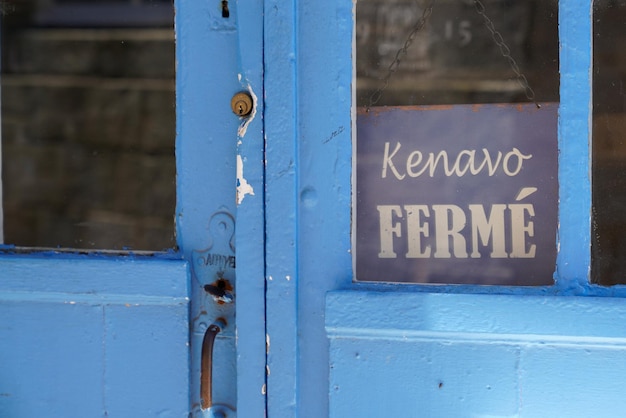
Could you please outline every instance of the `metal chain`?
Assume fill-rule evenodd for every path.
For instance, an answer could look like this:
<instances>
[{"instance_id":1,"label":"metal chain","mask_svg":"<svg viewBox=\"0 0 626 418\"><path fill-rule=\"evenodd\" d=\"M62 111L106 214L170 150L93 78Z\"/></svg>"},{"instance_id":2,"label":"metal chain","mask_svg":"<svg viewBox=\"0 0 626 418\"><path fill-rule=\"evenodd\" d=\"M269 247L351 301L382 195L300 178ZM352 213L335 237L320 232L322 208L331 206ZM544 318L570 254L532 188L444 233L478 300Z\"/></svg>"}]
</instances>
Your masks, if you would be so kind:
<instances>
[{"instance_id":1,"label":"metal chain","mask_svg":"<svg viewBox=\"0 0 626 418\"><path fill-rule=\"evenodd\" d=\"M526 77L521 71L515 59L511 56L511 52L509 48L506 44L500 32L495 29L493 22L486 14L485 7L481 0L473 0L477 13L483 18L485 26L491 34L493 40L499 48L502 55L504 57L508 60L511 70L515 73L518 82L525 92L526 97L535 104L537 108L541 108L541 105L535 100L535 94Z\"/></svg>"},{"instance_id":2,"label":"metal chain","mask_svg":"<svg viewBox=\"0 0 626 418\"><path fill-rule=\"evenodd\" d=\"M500 32L496 30L492 20L487 16L485 7L481 0L473 0L477 12L483 19L485 25L491 34L493 40L499 48L502 56L506 58L511 69L515 74L518 82L523 89L527 98L535 104L538 109L542 106L536 101L534 91L531 87L526 77L521 71L516 61L511 55L510 49L506 44ZM383 93L388 86L390 79L398 69L401 61L407 53L415 38L418 32L424 27L432 13L435 0L430 0L427 6L407 37L403 45L397 52L394 59L389 66L386 74L382 81L382 85L370 96L367 111L381 99Z\"/></svg>"},{"instance_id":3,"label":"metal chain","mask_svg":"<svg viewBox=\"0 0 626 418\"><path fill-rule=\"evenodd\" d=\"M412 28L403 45L397 52L393 60L388 68L385 76L382 80L382 85L370 96L367 111L380 100L385 89L388 87L389 81L392 76L398 69L401 61L407 53L417 34L425 25L432 13L435 0L430 0L426 8L425 7L421 16Z\"/></svg>"}]
</instances>

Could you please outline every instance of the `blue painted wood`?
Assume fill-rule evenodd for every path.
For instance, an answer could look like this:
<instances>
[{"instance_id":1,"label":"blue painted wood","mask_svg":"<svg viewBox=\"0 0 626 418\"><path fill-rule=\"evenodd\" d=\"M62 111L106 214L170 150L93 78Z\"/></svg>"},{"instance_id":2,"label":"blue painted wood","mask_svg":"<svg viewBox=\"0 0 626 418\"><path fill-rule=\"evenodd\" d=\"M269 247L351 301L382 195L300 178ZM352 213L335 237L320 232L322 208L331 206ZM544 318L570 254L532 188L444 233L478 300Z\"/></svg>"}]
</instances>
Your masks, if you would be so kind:
<instances>
[{"instance_id":1,"label":"blue painted wood","mask_svg":"<svg viewBox=\"0 0 626 418\"><path fill-rule=\"evenodd\" d=\"M591 113L592 17L592 0L579 1L561 0L559 6L560 66L560 101L559 144L560 156L559 165L560 197L559 218L559 252L555 277L558 287L563 290L588 289L589 285L591 217L591 205L590 166Z\"/></svg>"},{"instance_id":2,"label":"blue painted wood","mask_svg":"<svg viewBox=\"0 0 626 418\"><path fill-rule=\"evenodd\" d=\"M297 221L299 216L297 200L298 188L297 174L300 161L298 152L299 142L299 93L297 85L297 32L295 27L296 3L276 0L266 0L264 7L264 52L266 165L265 210L268 215L265 222L266 268L265 276L266 287L267 395L267 412L269 417L297 416L298 396L301 392L296 373L298 365L298 288L299 284L297 242Z\"/></svg>"},{"instance_id":3,"label":"blue painted wood","mask_svg":"<svg viewBox=\"0 0 626 418\"><path fill-rule=\"evenodd\" d=\"M264 270L263 117L263 33L262 2L229 2L230 17L222 17L220 1L206 2L180 0L176 2L177 52L177 159L178 171L177 184L178 196L176 217L178 243L185 258L192 261L194 252L228 247L228 243L214 241L209 228L210 219L217 213L223 212L235 219L236 262L234 288L235 305L218 305L202 290L203 280L216 280L216 271L211 278L198 277L195 267L191 278L192 358L190 385L193 416L201 416L199 391L201 342L205 328L219 317L227 318L228 326L217 336L214 348L213 387L213 402L227 405L245 417L265 416L265 341ZM239 91L248 91L255 97L255 108L251 117L245 120L233 114L230 104L232 96Z\"/></svg>"},{"instance_id":4,"label":"blue painted wood","mask_svg":"<svg viewBox=\"0 0 626 418\"><path fill-rule=\"evenodd\" d=\"M625 406L618 390L606 382L619 381L624 367L613 365L624 352L624 332L616 319L624 315L620 298L626 296L624 286L604 288L588 284L590 190L589 175L591 28L591 1L560 0L561 92L559 132L560 220L555 285L529 288L496 286L431 286L352 283L350 247L351 134L352 42L353 9L350 1L318 0L284 4L268 1L265 15L267 174L267 327L270 338L268 397L270 416L320 417L329 416L613 416ZM571 394L580 392L581 384L602 402L571 401ZM325 306L325 294L341 289L347 291L337 296L332 292Z\"/></svg>"},{"instance_id":5,"label":"blue painted wood","mask_svg":"<svg viewBox=\"0 0 626 418\"><path fill-rule=\"evenodd\" d=\"M299 107L300 117L298 142L300 161L298 177L298 230L299 244L298 273L299 375L300 385L298 417L311 417L328 416L328 388L314 382L328 382L329 367L321 364L328 364L328 343L324 328L324 298L328 290L350 285L352 278L352 259L350 251L352 150L352 65L353 2L340 0L332 2L301 2L298 14L307 18L298 20L299 36Z\"/></svg>"},{"instance_id":6,"label":"blue painted wood","mask_svg":"<svg viewBox=\"0 0 626 418\"><path fill-rule=\"evenodd\" d=\"M188 413L188 389L189 357L187 344L188 328L188 273L186 263L178 257L138 257L84 256L51 253L47 255L17 256L3 255L0 261L0 415L10 417L53 416L74 417L95 416L137 416L186 417Z\"/></svg>"},{"instance_id":7,"label":"blue painted wood","mask_svg":"<svg viewBox=\"0 0 626 418\"><path fill-rule=\"evenodd\" d=\"M350 229L351 129L352 31L352 1L342 1L267 2L265 9L265 57L267 166L266 170L267 326L269 343L268 362L268 412L270 417L323 417L328 415L328 346L324 328L324 294L329 290L351 282Z\"/></svg>"},{"instance_id":8,"label":"blue painted wood","mask_svg":"<svg viewBox=\"0 0 626 418\"><path fill-rule=\"evenodd\" d=\"M237 292L236 307L237 329L237 413L239 417L262 418L266 417L266 390L265 305L265 244L264 178L265 170L264 157L265 145L263 117L264 113L263 68L263 2L235 1L236 10L238 41L238 66L237 70L241 91L248 91L256 102L252 116L239 120L237 156L241 166L239 173L254 193L238 197L236 238L237 246Z\"/></svg>"},{"instance_id":9,"label":"blue painted wood","mask_svg":"<svg viewBox=\"0 0 626 418\"><path fill-rule=\"evenodd\" d=\"M222 18L219 3L188 1L177 1L175 22L177 30L177 141L177 205L176 214L177 238L181 252L187 260L193 260L193 251L203 251L215 244L210 229L210 220L215 213L224 212L235 217L236 138L238 121L230 109L230 99L239 88L235 69L237 61L237 41L235 20ZM236 379L233 371L236 367L234 320L234 306L218 306L203 290L203 285L217 280L216 274L209 278L199 277L192 268L191 287L191 352L190 395L192 416L202 416L200 409L200 361L203 335L209 325L222 316L231 326L215 340L213 376L215 381L214 401L236 407ZM217 248L223 248L227 245L218 241Z\"/></svg>"},{"instance_id":10,"label":"blue painted wood","mask_svg":"<svg viewBox=\"0 0 626 418\"><path fill-rule=\"evenodd\" d=\"M228 324L215 340L213 401L235 407L246 417L265 416L265 378L264 231L262 83L263 3L245 4L230 3L230 18L221 17L221 2L212 3L181 0L176 2L177 62L177 240L181 253L148 258L89 255L62 255L52 252L32 257L3 257L0 262L0 317L10 317L11 328L0 327L2 341L28 341L30 348L8 346L1 354L16 366L7 370L26 379L15 387L9 380L0 392L0 415L15 417L47 414L54 416L171 416L204 415L199 409L199 363L202 333L208 324L219 317L228 317ZM243 237L237 256L237 278L242 290L236 293L238 311L236 325L233 306L218 305L204 293L200 279L180 258L193 262L195 253L214 247L208 221L218 212L238 218L237 235ZM257 95L256 117L242 130L243 121L231 112L230 98L241 89ZM237 182L245 179L252 188L237 208L236 201ZM37 390L37 400L30 402L34 381L30 374L47 384ZM53 339L52 350L35 342ZM238 180L237 159L245 165ZM189 323L194 327L190 342ZM173 262L183 267L170 269ZM62 377L62 384L56 383L57 375Z\"/></svg>"},{"instance_id":11,"label":"blue painted wood","mask_svg":"<svg viewBox=\"0 0 626 418\"><path fill-rule=\"evenodd\" d=\"M350 252L353 4L350 0L284 2L268 0L263 4L263 34L261 38L260 4L236 3L229 20L222 19L218 2L177 1L177 147L178 171L177 234L182 257L190 261L192 252L208 246L207 222L215 212L226 210L237 217L237 321L239 344L231 333L219 351L220 365L214 373L222 399L235 404L243 417L263 416L266 390L269 417L355 416L361 407L365 416L410 416L429 410L432 416L458 416L460 412L477 416L560 416L565 402L584 416L605 416L625 406L618 394L624 336L614 319L624 315L618 299L562 297L566 295L624 296L624 287L605 289L587 284L589 260L589 125L590 1L561 0L561 118L559 131L561 194L558 271L556 286L528 289L506 287L369 285L353 284ZM7 365L0 368L0 416L187 416L189 396L197 406L197 367L188 367L188 296L197 297L200 289L188 290L188 267L180 260L47 254L29 257L8 256L0 259L0 356ZM260 99L258 113L244 132L228 106L232 93L249 88ZM243 177L253 189L236 205L238 157ZM583 384L598 402L584 404L584 398L571 400ZM260 72L261 39L264 43L264 81ZM264 380L265 341L267 345L267 387ZM563 388L552 398L546 395L556 387ZM261 334L266 314L267 337ZM325 295L338 289L349 290L340 294ZM372 398L389 402L372 405ZM268 296L263 312L263 290Z\"/></svg>"},{"instance_id":12,"label":"blue painted wood","mask_svg":"<svg viewBox=\"0 0 626 418\"><path fill-rule=\"evenodd\" d=\"M621 388L626 365L621 359L626 353L626 327L614 319L626 314L623 299L607 298L535 296L356 292L332 292L327 299L327 329L330 340L330 417L359 416L401 416L405 417L452 416L495 417L578 416L610 417L620 415L626 405Z\"/></svg>"}]
</instances>

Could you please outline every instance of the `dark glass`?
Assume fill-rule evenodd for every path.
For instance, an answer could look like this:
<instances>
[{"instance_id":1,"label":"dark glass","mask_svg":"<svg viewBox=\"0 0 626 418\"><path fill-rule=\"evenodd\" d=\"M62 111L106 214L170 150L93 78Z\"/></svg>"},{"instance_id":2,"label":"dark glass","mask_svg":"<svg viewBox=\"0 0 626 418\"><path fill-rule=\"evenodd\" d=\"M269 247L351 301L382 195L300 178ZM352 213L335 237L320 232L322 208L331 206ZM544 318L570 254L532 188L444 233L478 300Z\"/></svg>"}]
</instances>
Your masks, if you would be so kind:
<instances>
[{"instance_id":1,"label":"dark glass","mask_svg":"<svg viewBox=\"0 0 626 418\"><path fill-rule=\"evenodd\" d=\"M65 247L87 249L109 249L162 250L174 247L175 175L175 73L173 9L170 1L27 1L2 1L2 170L4 222L4 243L12 245L34 247Z\"/></svg>"},{"instance_id":2,"label":"dark glass","mask_svg":"<svg viewBox=\"0 0 626 418\"><path fill-rule=\"evenodd\" d=\"M626 0L595 0L593 10L593 41L593 124L592 157L592 203L593 207L592 259L591 274L592 282L603 285L626 284L626 53Z\"/></svg>"},{"instance_id":3,"label":"dark glass","mask_svg":"<svg viewBox=\"0 0 626 418\"><path fill-rule=\"evenodd\" d=\"M437 0L432 3L432 13L426 17L423 27L415 33L406 54L399 53L400 61L376 105L403 105L532 102L525 87L512 69L512 60L526 80L534 93L534 100L538 102L558 102L558 4L556 0L481 0L478 7L474 0ZM357 106L368 106L375 91L385 85L383 79L389 75L389 68L428 7L430 0L358 0L356 8ZM500 34L495 36L489 29L489 25Z\"/></svg>"}]
</instances>

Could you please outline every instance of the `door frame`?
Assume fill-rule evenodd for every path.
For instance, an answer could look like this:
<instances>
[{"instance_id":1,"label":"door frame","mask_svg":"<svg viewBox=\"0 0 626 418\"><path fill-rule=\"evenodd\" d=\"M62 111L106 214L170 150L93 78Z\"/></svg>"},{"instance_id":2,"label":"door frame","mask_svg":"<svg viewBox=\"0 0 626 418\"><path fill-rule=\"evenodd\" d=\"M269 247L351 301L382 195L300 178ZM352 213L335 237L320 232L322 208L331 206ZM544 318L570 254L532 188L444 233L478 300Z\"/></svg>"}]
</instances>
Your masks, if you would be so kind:
<instances>
[{"instance_id":1,"label":"door frame","mask_svg":"<svg viewBox=\"0 0 626 418\"><path fill-rule=\"evenodd\" d=\"M177 234L180 250L188 262L194 263L194 252L203 250L211 245L209 222L214 213L228 213L236 222L234 240L236 251L234 310L228 320L236 320L236 328L224 329L222 342L218 333L213 363L214 403L227 403L238 415L247 417L264 416L266 403L264 221L264 178L263 21L263 2L227 1L229 16L223 15L222 1L202 2L191 0L176 0L177 66L177 203L176 216ZM213 321L223 314L222 308L206 298L198 278L191 274L191 401L193 413L199 415L200 367L201 336L193 329L195 318L203 312L208 321ZM240 91L248 92L254 100L254 109L249 117L240 118L231 111L231 98ZM228 358L219 358L218 345L229 338L229 348L236 352L223 354Z\"/></svg>"}]
</instances>

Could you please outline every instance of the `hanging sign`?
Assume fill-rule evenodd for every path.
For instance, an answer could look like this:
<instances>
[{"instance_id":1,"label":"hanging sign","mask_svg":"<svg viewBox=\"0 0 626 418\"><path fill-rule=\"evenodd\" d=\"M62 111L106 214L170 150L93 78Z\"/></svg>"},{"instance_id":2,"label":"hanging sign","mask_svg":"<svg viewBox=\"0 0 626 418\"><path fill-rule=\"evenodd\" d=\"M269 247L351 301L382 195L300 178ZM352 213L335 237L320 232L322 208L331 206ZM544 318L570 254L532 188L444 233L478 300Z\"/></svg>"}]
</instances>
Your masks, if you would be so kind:
<instances>
[{"instance_id":1,"label":"hanging sign","mask_svg":"<svg viewBox=\"0 0 626 418\"><path fill-rule=\"evenodd\" d=\"M356 280L451 284L552 285L555 268L558 199L557 160L557 104L545 104L539 109L533 104L499 104L416 107L386 107L359 110L357 121L355 210L356 214L355 243Z\"/></svg>"}]
</instances>

